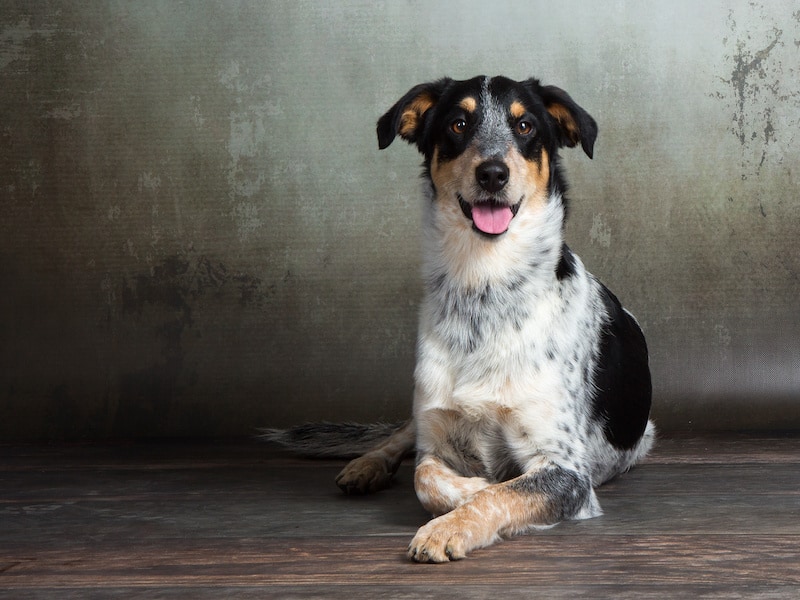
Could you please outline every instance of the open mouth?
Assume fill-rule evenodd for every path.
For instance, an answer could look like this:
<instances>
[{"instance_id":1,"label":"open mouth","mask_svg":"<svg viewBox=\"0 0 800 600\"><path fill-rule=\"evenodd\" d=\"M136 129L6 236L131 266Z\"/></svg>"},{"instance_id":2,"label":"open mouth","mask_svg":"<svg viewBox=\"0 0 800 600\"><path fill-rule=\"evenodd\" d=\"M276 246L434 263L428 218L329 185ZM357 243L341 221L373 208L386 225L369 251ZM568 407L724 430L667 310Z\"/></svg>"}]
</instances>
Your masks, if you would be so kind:
<instances>
[{"instance_id":1,"label":"open mouth","mask_svg":"<svg viewBox=\"0 0 800 600\"><path fill-rule=\"evenodd\" d=\"M522 199L514 205L506 205L492 200L488 201L480 201L473 205L469 204L461 195L457 194L460 207L465 216L472 221L474 230L488 236L497 236L506 232L512 220L516 215L522 203Z\"/></svg>"}]
</instances>

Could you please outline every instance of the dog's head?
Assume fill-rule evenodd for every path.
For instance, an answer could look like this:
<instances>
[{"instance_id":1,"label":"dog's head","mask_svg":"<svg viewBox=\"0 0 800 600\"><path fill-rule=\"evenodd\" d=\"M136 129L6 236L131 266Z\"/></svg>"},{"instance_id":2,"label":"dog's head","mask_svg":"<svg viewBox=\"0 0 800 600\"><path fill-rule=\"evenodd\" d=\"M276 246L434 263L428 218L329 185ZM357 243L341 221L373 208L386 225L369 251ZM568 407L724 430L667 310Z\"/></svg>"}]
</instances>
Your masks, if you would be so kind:
<instances>
[{"instance_id":1,"label":"dog's head","mask_svg":"<svg viewBox=\"0 0 800 600\"><path fill-rule=\"evenodd\" d=\"M378 120L377 131L380 149L386 148L397 135L416 145L425 158L425 170L433 185L437 200L457 207L474 230L485 236L496 237L506 233L522 206L545 204L557 180L557 151L562 146L572 147L580 143L585 153L591 158L598 129L594 119L562 90L553 86L543 86L535 79L518 82L502 77L480 77L458 82L448 78L415 86Z\"/></svg>"}]
</instances>

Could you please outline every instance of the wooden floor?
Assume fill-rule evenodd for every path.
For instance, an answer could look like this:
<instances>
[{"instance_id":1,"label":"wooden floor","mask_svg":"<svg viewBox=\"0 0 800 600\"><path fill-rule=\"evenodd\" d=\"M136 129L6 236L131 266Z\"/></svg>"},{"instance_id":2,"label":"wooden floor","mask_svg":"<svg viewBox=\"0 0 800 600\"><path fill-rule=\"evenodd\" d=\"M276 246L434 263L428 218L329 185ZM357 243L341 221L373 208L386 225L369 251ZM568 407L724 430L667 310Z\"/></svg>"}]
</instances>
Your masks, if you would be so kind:
<instances>
[{"instance_id":1,"label":"wooden floor","mask_svg":"<svg viewBox=\"0 0 800 600\"><path fill-rule=\"evenodd\" d=\"M410 464L402 466L395 487L371 497L344 497L332 483L342 462L296 460L258 443L166 444L0 447L0 598L500 598L800 598L800 437L680 437L663 439L649 461L598 491L606 515L593 520L567 523L474 552L464 561L442 565L417 565L405 560L405 545L427 517L413 495Z\"/></svg>"}]
</instances>

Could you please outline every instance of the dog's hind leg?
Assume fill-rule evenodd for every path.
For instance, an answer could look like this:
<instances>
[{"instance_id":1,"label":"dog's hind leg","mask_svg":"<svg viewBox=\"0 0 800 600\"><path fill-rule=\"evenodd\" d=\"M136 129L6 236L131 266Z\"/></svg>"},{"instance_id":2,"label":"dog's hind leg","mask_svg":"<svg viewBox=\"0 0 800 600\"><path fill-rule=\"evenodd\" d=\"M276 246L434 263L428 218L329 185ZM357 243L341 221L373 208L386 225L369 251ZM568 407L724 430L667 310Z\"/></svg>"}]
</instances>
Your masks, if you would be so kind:
<instances>
[{"instance_id":1,"label":"dog's hind leg","mask_svg":"<svg viewBox=\"0 0 800 600\"><path fill-rule=\"evenodd\" d=\"M352 460L339 474L336 478L336 483L346 494L364 494L378 491L388 487L403 458L413 450L415 443L415 433L413 420L410 420L388 437L363 455Z\"/></svg>"},{"instance_id":2,"label":"dog's hind leg","mask_svg":"<svg viewBox=\"0 0 800 600\"><path fill-rule=\"evenodd\" d=\"M491 485L473 494L467 501L450 512L434 519L419 529L408 549L408 556L417 562L442 562L464 558L469 551L489 545L501 538L539 526L551 526L565 519L586 518L600 513L589 479L569 469L552 464L505 482Z\"/></svg>"}]
</instances>

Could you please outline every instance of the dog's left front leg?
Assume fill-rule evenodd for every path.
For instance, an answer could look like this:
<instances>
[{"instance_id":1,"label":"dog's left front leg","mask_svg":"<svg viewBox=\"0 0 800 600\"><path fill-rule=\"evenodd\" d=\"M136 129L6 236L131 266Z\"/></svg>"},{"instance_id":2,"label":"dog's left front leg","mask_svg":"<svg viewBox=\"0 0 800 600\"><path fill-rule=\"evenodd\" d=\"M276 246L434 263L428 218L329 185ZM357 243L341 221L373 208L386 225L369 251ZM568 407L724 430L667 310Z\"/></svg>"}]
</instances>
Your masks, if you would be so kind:
<instances>
[{"instance_id":1,"label":"dog's left front leg","mask_svg":"<svg viewBox=\"0 0 800 600\"><path fill-rule=\"evenodd\" d=\"M469 500L448 513L434 519L420 529L409 545L408 556L418 562L443 562L464 558L469 551L492 544L503 536L513 535L536 526L547 526L584 514L587 508L592 507L594 499L589 479L571 470L555 465L551 465L502 483L491 485L471 496Z\"/></svg>"}]
</instances>

